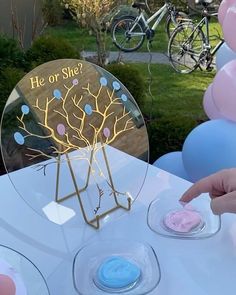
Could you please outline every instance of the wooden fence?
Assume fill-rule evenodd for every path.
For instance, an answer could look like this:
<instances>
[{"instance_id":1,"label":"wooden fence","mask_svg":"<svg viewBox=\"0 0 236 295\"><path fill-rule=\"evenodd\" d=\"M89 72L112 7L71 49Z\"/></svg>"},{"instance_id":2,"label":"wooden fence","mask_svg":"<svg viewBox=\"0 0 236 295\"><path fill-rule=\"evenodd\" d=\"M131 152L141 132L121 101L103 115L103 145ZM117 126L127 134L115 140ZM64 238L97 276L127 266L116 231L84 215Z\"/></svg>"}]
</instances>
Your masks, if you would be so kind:
<instances>
[{"instance_id":1,"label":"wooden fence","mask_svg":"<svg viewBox=\"0 0 236 295\"><path fill-rule=\"evenodd\" d=\"M42 0L0 0L0 32L8 35L15 38L19 41L20 46L24 48L28 48L35 37L42 30L44 25L42 15L41 8Z\"/></svg>"}]
</instances>

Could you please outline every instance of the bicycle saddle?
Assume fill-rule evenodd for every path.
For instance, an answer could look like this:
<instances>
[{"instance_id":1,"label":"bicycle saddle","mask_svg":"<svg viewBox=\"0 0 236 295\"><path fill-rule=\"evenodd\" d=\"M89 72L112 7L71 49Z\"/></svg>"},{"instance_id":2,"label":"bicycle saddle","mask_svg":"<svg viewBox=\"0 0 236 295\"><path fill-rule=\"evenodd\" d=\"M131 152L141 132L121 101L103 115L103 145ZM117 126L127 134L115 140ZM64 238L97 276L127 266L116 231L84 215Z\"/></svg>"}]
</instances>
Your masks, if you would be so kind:
<instances>
[{"instance_id":1,"label":"bicycle saddle","mask_svg":"<svg viewBox=\"0 0 236 295\"><path fill-rule=\"evenodd\" d=\"M205 7L209 6L213 1L211 0L195 0L195 3L198 4L199 4Z\"/></svg>"},{"instance_id":2,"label":"bicycle saddle","mask_svg":"<svg viewBox=\"0 0 236 295\"><path fill-rule=\"evenodd\" d=\"M132 7L134 8L141 9L145 9L146 8L146 4L141 2L133 2Z\"/></svg>"}]
</instances>

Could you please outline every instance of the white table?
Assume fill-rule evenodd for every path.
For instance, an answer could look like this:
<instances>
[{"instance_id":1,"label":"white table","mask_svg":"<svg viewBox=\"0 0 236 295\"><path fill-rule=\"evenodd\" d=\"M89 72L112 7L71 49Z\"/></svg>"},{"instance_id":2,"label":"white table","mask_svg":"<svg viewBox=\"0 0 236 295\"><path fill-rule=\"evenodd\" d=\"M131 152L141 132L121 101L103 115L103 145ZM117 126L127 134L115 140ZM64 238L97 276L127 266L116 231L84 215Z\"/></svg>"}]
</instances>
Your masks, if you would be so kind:
<instances>
[{"instance_id":1,"label":"white table","mask_svg":"<svg viewBox=\"0 0 236 295\"><path fill-rule=\"evenodd\" d=\"M1 196L0 200L1 216L0 231L1 243L21 252L34 262L41 271L48 283L51 295L76 295L72 281L72 264L75 253L83 245L94 240L103 240L107 238L124 238L145 241L152 245L156 252L160 263L162 276L159 286L149 295L220 295L224 294L231 295L236 294L236 288L234 284L236 276L236 215L227 214L222 217L222 229L218 234L208 239L200 240L186 240L170 239L159 236L149 229L147 222L147 208L152 200L167 193L179 195L190 186L188 182L175 176L154 167L150 165L145 184L139 197L134 204L130 212L124 212L119 218L115 218L116 214L114 214L114 220L106 224L98 231L83 223L73 227L59 226L36 214L16 193L7 175L0 177ZM93 295L88 291L87 295Z\"/></svg>"}]
</instances>

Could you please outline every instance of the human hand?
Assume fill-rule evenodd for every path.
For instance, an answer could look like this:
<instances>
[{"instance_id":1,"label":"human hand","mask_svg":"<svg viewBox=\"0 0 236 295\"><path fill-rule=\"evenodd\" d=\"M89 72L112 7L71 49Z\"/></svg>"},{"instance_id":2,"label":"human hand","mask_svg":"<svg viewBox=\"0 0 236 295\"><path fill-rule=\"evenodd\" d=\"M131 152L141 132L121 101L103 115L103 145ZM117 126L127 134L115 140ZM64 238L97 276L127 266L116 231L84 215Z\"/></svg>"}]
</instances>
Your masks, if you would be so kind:
<instances>
[{"instance_id":1,"label":"human hand","mask_svg":"<svg viewBox=\"0 0 236 295\"><path fill-rule=\"evenodd\" d=\"M214 214L222 214L228 212L232 213L236 213L236 168L229 169L223 170L202 179L194 184L184 193L179 201L188 203L193 199L197 197L202 193L206 193L208 192L211 198L211 208Z\"/></svg>"}]
</instances>

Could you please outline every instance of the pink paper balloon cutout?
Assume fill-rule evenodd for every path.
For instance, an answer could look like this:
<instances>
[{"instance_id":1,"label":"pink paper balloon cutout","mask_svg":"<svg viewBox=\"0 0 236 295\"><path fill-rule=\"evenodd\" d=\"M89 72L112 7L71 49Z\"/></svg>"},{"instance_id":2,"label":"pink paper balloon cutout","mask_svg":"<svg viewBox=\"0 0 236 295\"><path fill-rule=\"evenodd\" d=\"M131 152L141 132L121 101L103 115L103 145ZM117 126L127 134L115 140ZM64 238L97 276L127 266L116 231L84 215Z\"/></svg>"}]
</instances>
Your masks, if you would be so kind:
<instances>
[{"instance_id":1,"label":"pink paper balloon cutout","mask_svg":"<svg viewBox=\"0 0 236 295\"><path fill-rule=\"evenodd\" d=\"M204 110L209 119L216 119L223 118L223 117L217 108L212 96L212 82L208 87L206 91L205 92L203 100L203 104Z\"/></svg>"},{"instance_id":2,"label":"pink paper balloon cutout","mask_svg":"<svg viewBox=\"0 0 236 295\"><path fill-rule=\"evenodd\" d=\"M110 135L110 129L106 127L105 129L104 127L103 133L106 138L108 138Z\"/></svg>"},{"instance_id":3,"label":"pink paper balloon cutout","mask_svg":"<svg viewBox=\"0 0 236 295\"><path fill-rule=\"evenodd\" d=\"M224 118L231 120L236 121L236 65L236 60L234 60L228 63L218 71L213 81L212 90L212 94L214 102L217 108Z\"/></svg>"},{"instance_id":4,"label":"pink paper balloon cutout","mask_svg":"<svg viewBox=\"0 0 236 295\"><path fill-rule=\"evenodd\" d=\"M227 10L226 15L224 19L222 28L225 41L230 48L234 51L236 51L236 37L235 33L236 25L236 4L235 2L235 6L232 6Z\"/></svg>"},{"instance_id":5,"label":"pink paper balloon cutout","mask_svg":"<svg viewBox=\"0 0 236 295\"><path fill-rule=\"evenodd\" d=\"M15 295L16 293L16 287L14 282L10 277L6 275L0 274L0 294L3 295Z\"/></svg>"},{"instance_id":6,"label":"pink paper balloon cutout","mask_svg":"<svg viewBox=\"0 0 236 295\"><path fill-rule=\"evenodd\" d=\"M223 0L220 5L218 11L218 20L221 25L223 25L223 22L225 18L228 8L235 3L235 0Z\"/></svg>"},{"instance_id":7,"label":"pink paper balloon cutout","mask_svg":"<svg viewBox=\"0 0 236 295\"><path fill-rule=\"evenodd\" d=\"M64 124L58 124L57 127L57 131L59 135L63 136L64 135L66 130Z\"/></svg>"}]
</instances>

